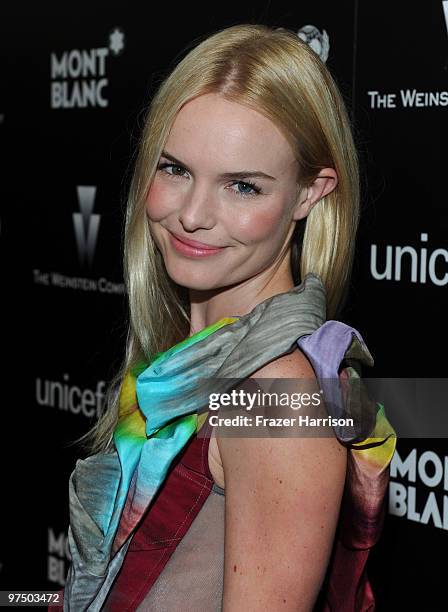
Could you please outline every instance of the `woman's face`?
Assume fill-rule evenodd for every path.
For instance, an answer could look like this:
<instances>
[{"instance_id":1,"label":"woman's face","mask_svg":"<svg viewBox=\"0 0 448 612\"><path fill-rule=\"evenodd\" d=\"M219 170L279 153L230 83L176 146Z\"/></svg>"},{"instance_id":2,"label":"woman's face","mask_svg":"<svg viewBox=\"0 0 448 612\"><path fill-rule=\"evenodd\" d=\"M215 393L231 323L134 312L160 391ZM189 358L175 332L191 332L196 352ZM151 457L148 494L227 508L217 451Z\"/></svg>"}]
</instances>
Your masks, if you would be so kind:
<instances>
[{"instance_id":1,"label":"woman's face","mask_svg":"<svg viewBox=\"0 0 448 612\"><path fill-rule=\"evenodd\" d=\"M272 122L257 112L242 105L228 101L215 94L207 94L190 101L178 113L169 135L147 198L146 206L152 234L163 256L167 272L176 283L191 289L202 290L219 288L241 282L269 271L273 267L282 248L289 240L294 227L293 212L298 201L297 180L298 166L289 143ZM182 239L204 243L209 249L189 247L175 239L173 233Z\"/></svg>"}]
</instances>

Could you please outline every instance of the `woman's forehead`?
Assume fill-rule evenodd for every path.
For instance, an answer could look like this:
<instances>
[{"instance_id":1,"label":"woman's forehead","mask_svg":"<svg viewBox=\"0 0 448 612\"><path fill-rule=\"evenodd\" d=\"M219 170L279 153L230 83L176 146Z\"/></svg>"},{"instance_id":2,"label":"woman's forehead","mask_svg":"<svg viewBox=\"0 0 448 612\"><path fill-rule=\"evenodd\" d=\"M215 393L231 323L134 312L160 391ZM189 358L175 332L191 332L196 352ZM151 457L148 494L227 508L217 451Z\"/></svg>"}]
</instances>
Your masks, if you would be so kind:
<instances>
[{"instance_id":1,"label":"woman's forehead","mask_svg":"<svg viewBox=\"0 0 448 612\"><path fill-rule=\"evenodd\" d=\"M294 166L295 156L287 140L272 121L257 111L242 104L227 100L215 94L207 94L194 99L183 106L176 117L165 145L164 149L187 164L204 163L205 159L212 167L226 167L223 171L238 170L249 165L255 170L260 170L268 174L284 172L285 166ZM237 167L228 168L230 162Z\"/></svg>"}]
</instances>

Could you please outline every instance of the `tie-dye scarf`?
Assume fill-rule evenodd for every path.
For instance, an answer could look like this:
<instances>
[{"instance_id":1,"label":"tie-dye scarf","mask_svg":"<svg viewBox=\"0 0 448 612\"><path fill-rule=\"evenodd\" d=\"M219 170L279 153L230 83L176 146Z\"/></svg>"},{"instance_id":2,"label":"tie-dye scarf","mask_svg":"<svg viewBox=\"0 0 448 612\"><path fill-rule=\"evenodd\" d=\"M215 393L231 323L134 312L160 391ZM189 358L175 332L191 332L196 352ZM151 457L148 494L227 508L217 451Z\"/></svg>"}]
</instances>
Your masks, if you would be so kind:
<instances>
[{"instance_id":1,"label":"tie-dye scarf","mask_svg":"<svg viewBox=\"0 0 448 612\"><path fill-rule=\"evenodd\" d=\"M289 351L297 343L310 360L317 378L326 392L325 406L332 417L351 416L363 424L364 434L355 428L333 427L336 437L350 449L346 484L340 517L339 546L369 548L378 539L384 515L383 502L388 480L388 467L395 448L396 436L385 415L383 406L364 396L362 402L343 396L338 386L328 382L342 375L338 371L344 359L344 377L359 378L357 364L373 365L373 360L360 334L355 329L337 321L325 321L325 290L319 277L311 273L293 290L264 300L245 316L224 318L152 358L149 362L141 362L128 372L121 385L119 419L114 434L115 451L111 453L100 453L77 462L69 483L70 511L69 542L72 559L64 591L64 610L93 612L100 609L123 562L128 547L143 515L164 481L173 460L189 440L201 427L207 416L202 407L206 405L210 389L200 381L214 378L214 392L222 392L237 380L242 380L273 359Z\"/></svg>"}]
</instances>

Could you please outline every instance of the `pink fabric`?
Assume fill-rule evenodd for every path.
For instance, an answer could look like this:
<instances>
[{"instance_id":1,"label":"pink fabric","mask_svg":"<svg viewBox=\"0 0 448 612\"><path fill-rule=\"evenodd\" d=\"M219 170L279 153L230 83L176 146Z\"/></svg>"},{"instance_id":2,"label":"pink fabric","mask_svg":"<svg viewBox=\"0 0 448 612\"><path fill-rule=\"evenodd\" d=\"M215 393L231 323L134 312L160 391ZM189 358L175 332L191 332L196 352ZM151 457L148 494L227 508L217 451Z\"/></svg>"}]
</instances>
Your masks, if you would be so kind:
<instances>
[{"instance_id":1,"label":"pink fabric","mask_svg":"<svg viewBox=\"0 0 448 612\"><path fill-rule=\"evenodd\" d=\"M210 493L214 482L208 464L208 450L211 428L207 423L204 437L193 436L174 464L162 488L135 533L119 573L104 603L103 612L132 612L136 610L154 583L199 512ZM325 582L314 612L375 612L374 596L368 579L366 566L370 549L376 542L381 532L384 515L384 506L380 515L372 516L370 523L357 530L353 530L358 510L353 504L353 497L346 490L342 503L340 520ZM382 482L372 481L372 495L377 488L382 489L389 472L383 472ZM62 612L62 606L51 606L49 610ZM356 473L356 464L349 463L348 469Z\"/></svg>"},{"instance_id":2,"label":"pink fabric","mask_svg":"<svg viewBox=\"0 0 448 612\"><path fill-rule=\"evenodd\" d=\"M189 442L166 479L158 495L134 535L117 578L106 599L102 611L107 612L130 612L136 610L168 561L179 543L188 530L211 491L213 484L213 480L208 468L208 450L209 436L200 437L194 436Z\"/></svg>"}]
</instances>

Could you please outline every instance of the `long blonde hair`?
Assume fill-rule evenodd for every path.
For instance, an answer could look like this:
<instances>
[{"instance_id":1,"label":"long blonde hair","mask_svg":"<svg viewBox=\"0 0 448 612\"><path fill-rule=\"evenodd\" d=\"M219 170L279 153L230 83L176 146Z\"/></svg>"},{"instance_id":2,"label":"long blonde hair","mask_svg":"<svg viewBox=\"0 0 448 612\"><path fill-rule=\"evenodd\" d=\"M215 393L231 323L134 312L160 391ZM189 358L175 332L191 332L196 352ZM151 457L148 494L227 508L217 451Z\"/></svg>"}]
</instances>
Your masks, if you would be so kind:
<instances>
[{"instance_id":1,"label":"long blonde hair","mask_svg":"<svg viewBox=\"0 0 448 612\"><path fill-rule=\"evenodd\" d=\"M352 267L356 233L359 219L359 177L357 153L345 104L336 84L323 62L293 31L243 23L221 30L204 39L187 54L161 83L150 104L141 136L128 198L124 230L124 278L129 300L129 320L125 356L118 372L109 383L103 414L89 431L76 442L87 440L90 453L113 452L113 432L118 420L119 402L118 389L125 372L136 363L168 348L188 335L190 327L188 293L168 276L161 256L149 231L145 202L164 145L177 114L184 104L202 94L217 93L228 100L246 105L263 114L280 129L295 151L299 167L298 185L309 186L322 168L333 167L338 175L338 186L314 206L307 217L298 221L292 239L291 265L296 283L310 271L322 278L327 294L327 319L335 318L345 298Z\"/></svg>"}]
</instances>

